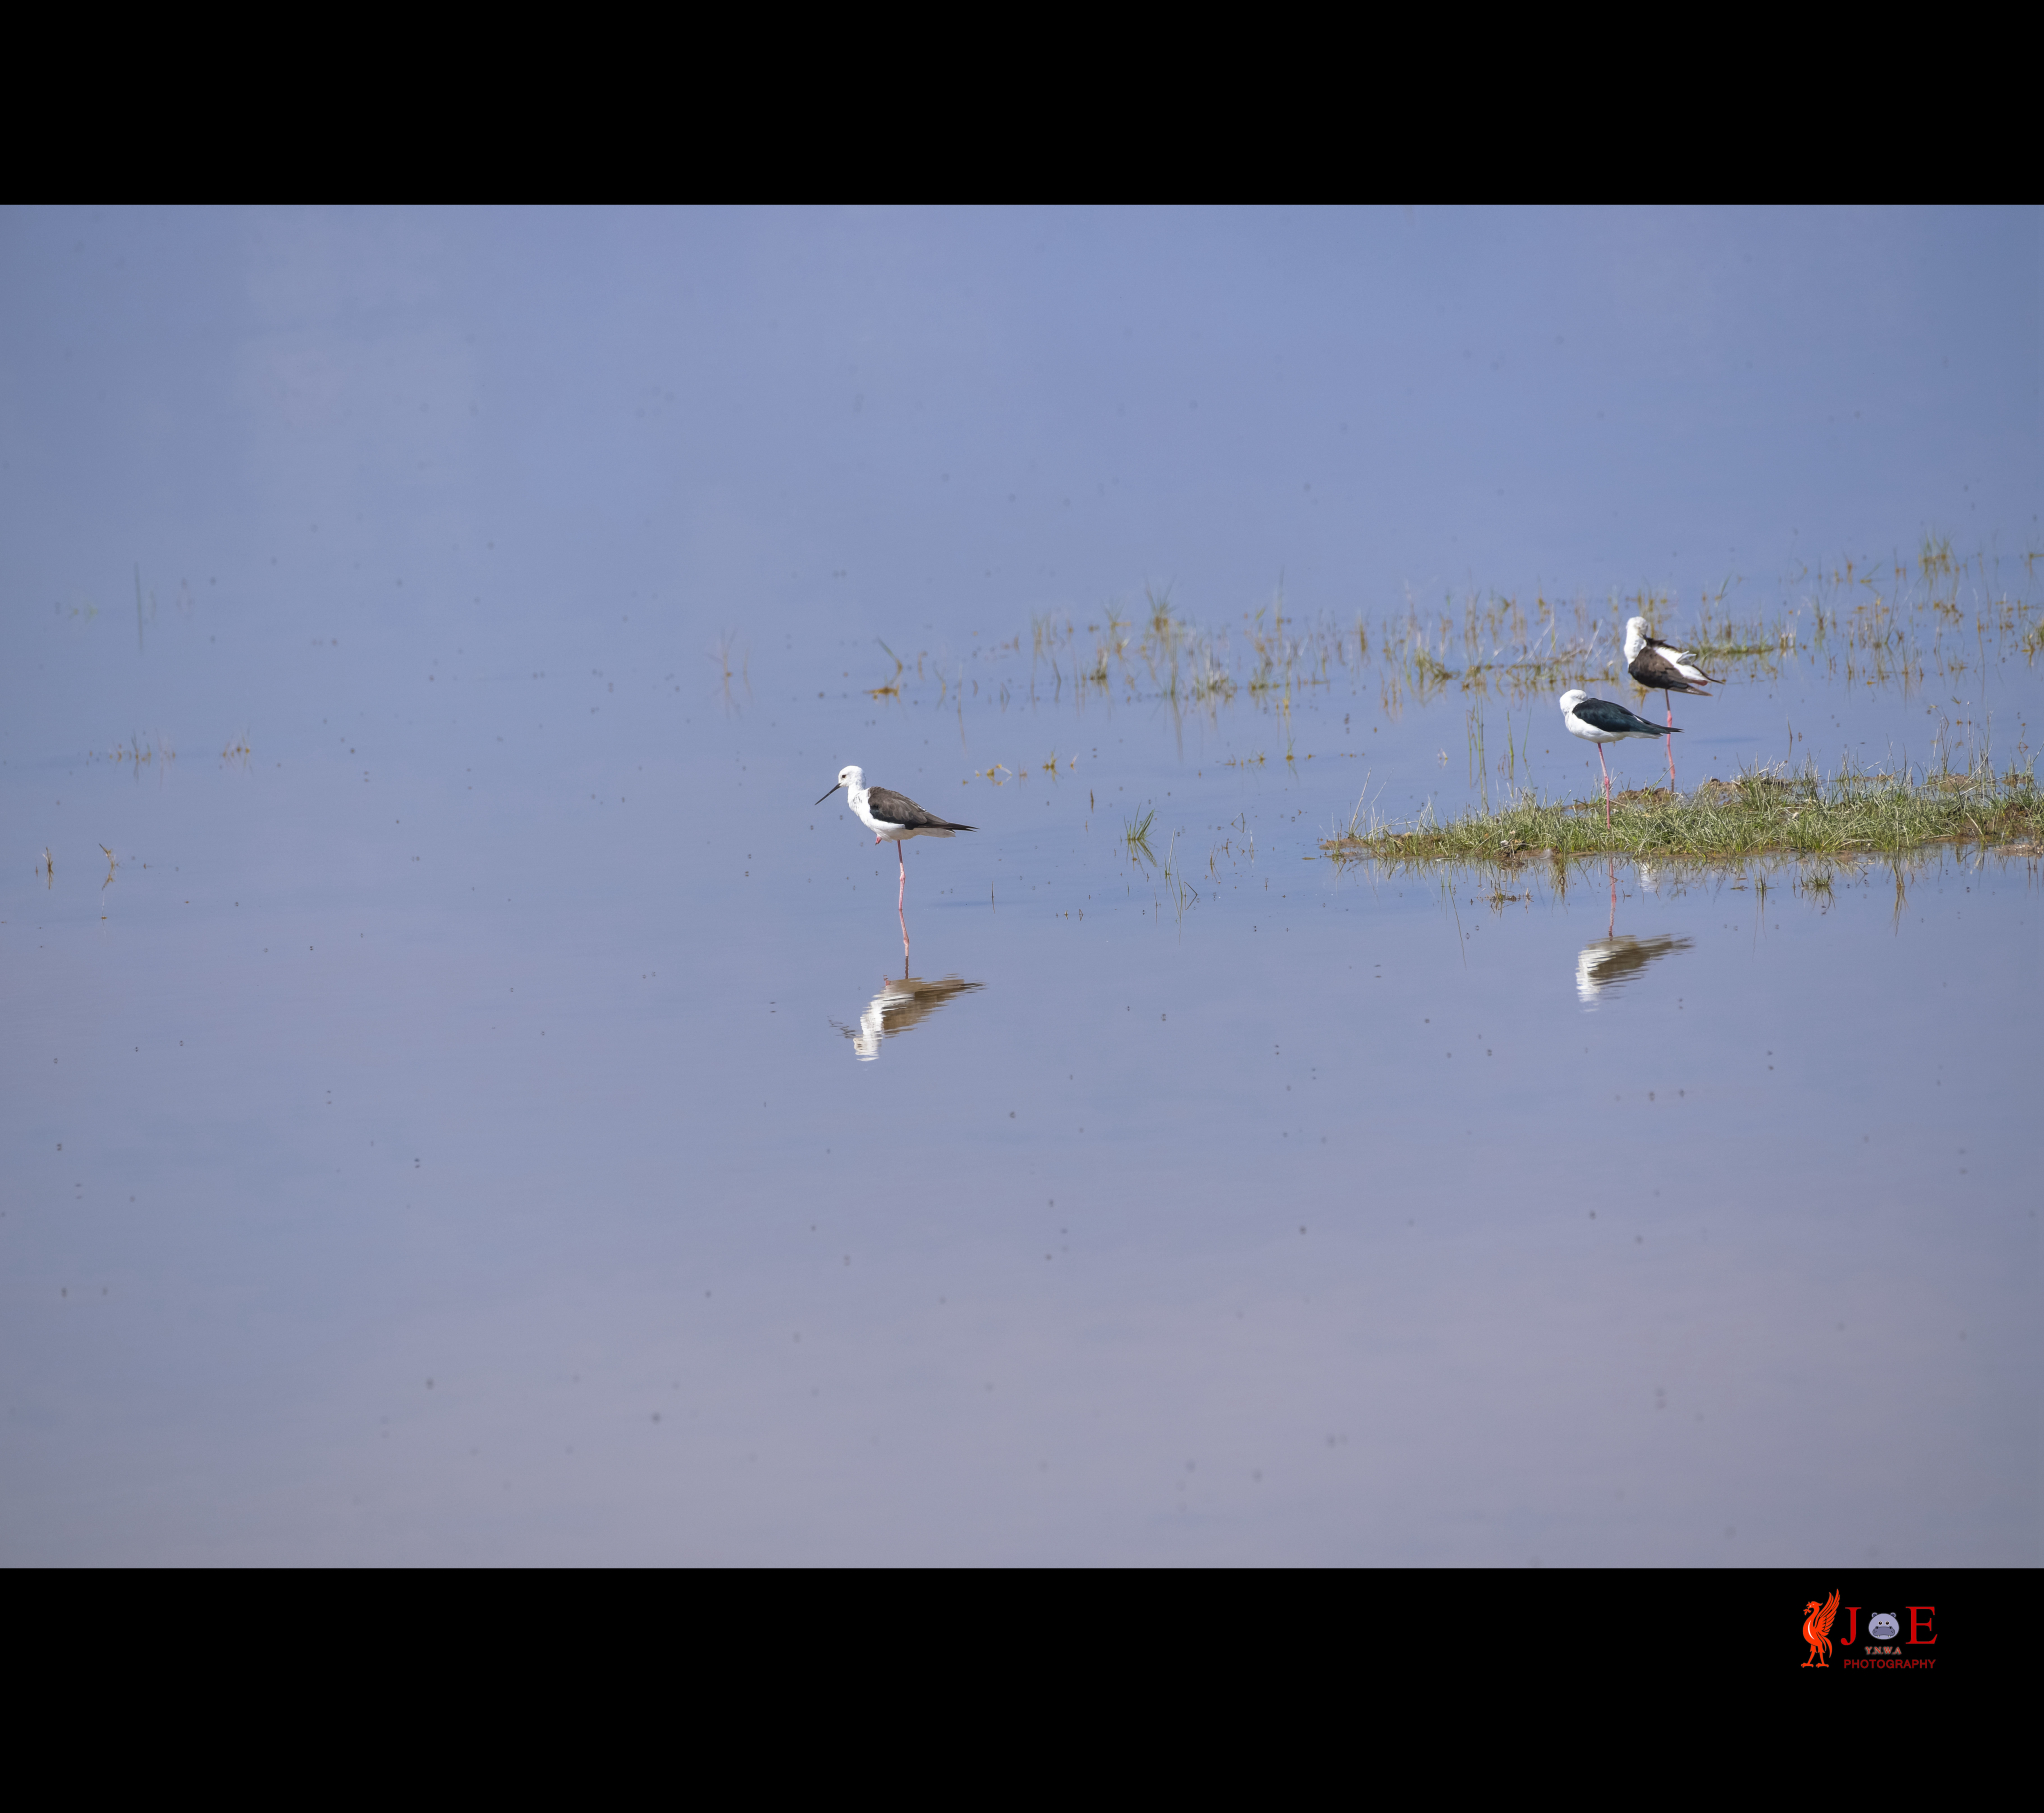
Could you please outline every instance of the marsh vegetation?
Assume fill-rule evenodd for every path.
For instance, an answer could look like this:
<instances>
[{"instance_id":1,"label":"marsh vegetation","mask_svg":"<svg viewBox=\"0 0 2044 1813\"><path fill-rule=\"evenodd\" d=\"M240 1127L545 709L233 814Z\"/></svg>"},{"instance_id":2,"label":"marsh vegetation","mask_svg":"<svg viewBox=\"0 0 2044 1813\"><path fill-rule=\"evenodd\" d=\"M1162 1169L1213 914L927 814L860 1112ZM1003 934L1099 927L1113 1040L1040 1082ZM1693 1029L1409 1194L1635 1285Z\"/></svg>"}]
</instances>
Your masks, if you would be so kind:
<instances>
[{"instance_id":1,"label":"marsh vegetation","mask_svg":"<svg viewBox=\"0 0 2044 1813\"><path fill-rule=\"evenodd\" d=\"M1343 681L1356 691L1373 691L1387 719L1452 692L1514 704L1544 701L1570 685L1620 687L1636 699L1646 696L1627 677L1623 648L1626 619L1641 614L1663 635L1746 680L1776 677L1793 665L1834 683L1916 690L1941 678L1956 681L1992 660L2044 652L2044 617L2033 594L2035 555L2008 564L1989 554L1955 556L1948 538L1933 537L1909 554L1849 558L1790 574L1773 603L1741 606L1751 587L1735 576L1688 602L1663 589L1616 590L1601 600L1471 591L1427 600L1410 590L1394 608L1300 616L1279 587L1267 604L1229 624L1199 625L1173 602L1169 588L1148 588L1139 604L1109 601L1090 614L1055 610L1033 616L1027 634L977 642L964 654L919 653L912 680L902 659L883 644L891 668L867 690L875 699L900 699L919 689L992 698L1003 711L1016 703L1089 705L1144 701L1215 712L1237 700L1272 711L1286 725L1294 698Z\"/></svg>"}]
</instances>

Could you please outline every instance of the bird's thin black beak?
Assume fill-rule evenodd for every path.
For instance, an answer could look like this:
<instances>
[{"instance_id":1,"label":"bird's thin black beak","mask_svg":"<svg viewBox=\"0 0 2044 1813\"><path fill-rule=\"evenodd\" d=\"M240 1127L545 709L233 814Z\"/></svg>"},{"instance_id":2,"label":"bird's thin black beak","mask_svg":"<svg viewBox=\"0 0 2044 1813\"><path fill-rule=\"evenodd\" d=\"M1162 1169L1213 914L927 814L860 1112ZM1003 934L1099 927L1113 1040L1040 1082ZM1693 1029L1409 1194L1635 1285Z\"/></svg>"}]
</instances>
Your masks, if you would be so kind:
<instances>
[{"instance_id":1,"label":"bird's thin black beak","mask_svg":"<svg viewBox=\"0 0 2044 1813\"><path fill-rule=\"evenodd\" d=\"M836 792L843 783L840 782L827 791L819 800L813 803L819 804Z\"/></svg>"}]
</instances>

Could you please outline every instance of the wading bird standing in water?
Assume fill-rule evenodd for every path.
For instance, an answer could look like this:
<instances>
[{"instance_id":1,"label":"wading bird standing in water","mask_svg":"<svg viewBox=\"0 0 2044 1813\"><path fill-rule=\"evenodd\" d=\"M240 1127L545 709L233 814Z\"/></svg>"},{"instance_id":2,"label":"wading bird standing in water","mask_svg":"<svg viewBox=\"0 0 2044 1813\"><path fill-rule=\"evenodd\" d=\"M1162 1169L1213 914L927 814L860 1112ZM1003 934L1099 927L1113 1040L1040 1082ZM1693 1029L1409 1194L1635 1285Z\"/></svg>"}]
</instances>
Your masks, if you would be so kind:
<instances>
[{"instance_id":1,"label":"wading bird standing in water","mask_svg":"<svg viewBox=\"0 0 2044 1813\"><path fill-rule=\"evenodd\" d=\"M867 788L861 767L849 764L841 770L836 783L815 803L819 805L842 787L853 812L875 835L875 843L894 841L902 877L897 898L897 914L900 919L905 955L910 944L905 922L905 858L900 847L906 839L920 835L948 838L958 831L975 831L974 826L952 823L930 813L905 796L885 788Z\"/></svg>"},{"instance_id":2,"label":"wading bird standing in water","mask_svg":"<svg viewBox=\"0 0 2044 1813\"><path fill-rule=\"evenodd\" d=\"M1667 709L1667 727L1672 730L1672 694L1679 691L1709 697L1706 686L1724 683L1704 673L1691 654L1650 636L1645 618L1636 616L1628 621L1624 648L1630 677L1643 687L1663 690ZM1667 745L1671 788L1675 782L1671 744Z\"/></svg>"},{"instance_id":3,"label":"wading bird standing in water","mask_svg":"<svg viewBox=\"0 0 2044 1813\"><path fill-rule=\"evenodd\" d=\"M1574 689L1560 696L1559 702L1568 732L1597 744L1603 781L1607 830L1610 826L1610 781L1601 745L1631 737L1659 737L1680 733L1678 729L1658 727L1613 702L1590 698L1582 689Z\"/></svg>"}]
</instances>

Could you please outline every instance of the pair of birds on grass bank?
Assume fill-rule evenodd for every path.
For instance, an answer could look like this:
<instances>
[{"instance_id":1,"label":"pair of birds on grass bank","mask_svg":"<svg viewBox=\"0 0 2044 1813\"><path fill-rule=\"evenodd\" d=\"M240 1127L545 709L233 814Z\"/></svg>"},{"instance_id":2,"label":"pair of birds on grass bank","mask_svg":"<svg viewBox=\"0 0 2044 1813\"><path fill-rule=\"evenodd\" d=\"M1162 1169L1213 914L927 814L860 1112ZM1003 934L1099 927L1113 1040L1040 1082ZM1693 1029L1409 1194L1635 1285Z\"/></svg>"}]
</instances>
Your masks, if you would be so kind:
<instances>
[{"instance_id":1,"label":"pair of birds on grass bank","mask_svg":"<svg viewBox=\"0 0 2044 1813\"><path fill-rule=\"evenodd\" d=\"M1631 737L1668 737L1680 732L1672 724L1672 696L1676 691L1708 696L1707 686L1722 683L1705 673L1689 653L1650 636L1644 618L1635 617L1628 621L1625 648L1630 676L1640 686L1663 691L1668 711L1666 726L1658 726L1609 701L1591 698L1582 689L1573 689L1559 699L1568 732L1597 745L1609 826L1610 780L1601 745ZM1672 748L1669 744L1669 771L1672 788L1675 779Z\"/></svg>"}]
</instances>

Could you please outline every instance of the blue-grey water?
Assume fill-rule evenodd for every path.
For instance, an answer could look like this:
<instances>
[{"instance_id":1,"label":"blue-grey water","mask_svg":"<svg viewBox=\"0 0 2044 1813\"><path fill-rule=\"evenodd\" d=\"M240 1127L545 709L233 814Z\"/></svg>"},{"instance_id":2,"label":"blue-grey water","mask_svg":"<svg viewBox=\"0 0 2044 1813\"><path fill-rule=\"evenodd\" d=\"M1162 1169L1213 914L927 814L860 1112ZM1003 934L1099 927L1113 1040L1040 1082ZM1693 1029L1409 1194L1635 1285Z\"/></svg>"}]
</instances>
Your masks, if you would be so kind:
<instances>
[{"instance_id":1,"label":"blue-grey water","mask_svg":"<svg viewBox=\"0 0 2044 1813\"><path fill-rule=\"evenodd\" d=\"M1499 601L1550 619L1605 695L1659 716L1605 669L1631 598L1669 627L1732 620L1775 639L1712 698L1676 701L1678 783L1768 768L2021 767L2034 759L2044 477L2044 214L11 214L0 216L0 942L6 985L0 1243L0 1557L10 1562L2037 1563L2039 1559L2038 852L1942 846L1902 861L1405 874L1329 862L1320 841L1358 817L1449 813L1517 787L1590 798L1599 770L1541 688L1466 671L1528 647ZM895 858L822 791L847 761L977 832L908 844L904 960ZM1667 780L1658 744L1613 751L1619 785Z\"/></svg>"}]
</instances>

